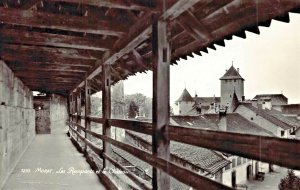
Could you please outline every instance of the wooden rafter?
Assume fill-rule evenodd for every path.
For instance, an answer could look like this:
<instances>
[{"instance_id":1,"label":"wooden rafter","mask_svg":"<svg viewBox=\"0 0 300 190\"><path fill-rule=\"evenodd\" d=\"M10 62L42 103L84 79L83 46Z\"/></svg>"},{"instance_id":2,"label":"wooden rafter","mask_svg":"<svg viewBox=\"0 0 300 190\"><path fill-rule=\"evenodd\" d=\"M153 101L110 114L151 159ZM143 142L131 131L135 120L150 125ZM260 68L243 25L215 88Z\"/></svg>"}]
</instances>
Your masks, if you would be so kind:
<instances>
[{"instance_id":1,"label":"wooden rafter","mask_svg":"<svg viewBox=\"0 0 300 190\"><path fill-rule=\"evenodd\" d=\"M112 51L113 55L105 59L102 59L101 62L105 64L114 64L118 59L132 51L134 49L143 42L150 37L151 31L152 30L151 25L153 19L153 15L150 13L146 15L133 26L131 28L128 34L117 43ZM174 19L182 13L190 8L195 5L198 1L199 0L193 0L190 2L185 2L188 0L182 0L176 1L172 0L173 4L171 4L172 6L167 10L162 13L161 11L159 18L160 17L161 17L165 19ZM101 66L97 66L99 67L93 69L91 73L88 75L88 79L90 79L94 77L101 72ZM81 82L78 86L83 86L85 82Z\"/></svg>"},{"instance_id":2,"label":"wooden rafter","mask_svg":"<svg viewBox=\"0 0 300 190\"><path fill-rule=\"evenodd\" d=\"M38 32L13 29L6 29L0 28L0 37L1 35L0 42L19 44L23 44L39 46L44 46L59 47L66 48L83 49L90 50L105 51L111 48L113 41L109 39L104 40L99 37L98 39L86 37L72 36L58 34L44 33Z\"/></svg>"},{"instance_id":3,"label":"wooden rafter","mask_svg":"<svg viewBox=\"0 0 300 190\"><path fill-rule=\"evenodd\" d=\"M0 22L4 24L17 25L22 26L42 28L46 28L78 32L96 34L102 34L107 35L120 36L124 34L127 30L127 26L125 26L121 23L113 22L102 20L96 19L98 20L88 20L84 17L67 15L61 15L57 14L45 13L35 11L27 10L26 11L22 10L15 9L9 8L4 8L0 7Z\"/></svg>"},{"instance_id":4,"label":"wooden rafter","mask_svg":"<svg viewBox=\"0 0 300 190\"><path fill-rule=\"evenodd\" d=\"M154 2L150 1L147 2L149 2L148 5L132 1L124 0L83 0L85 1L79 0L51 0L49 1L56 2L64 2L71 3L82 4L100 7L104 7L121 9L138 10L143 10L143 11L147 10L154 5Z\"/></svg>"},{"instance_id":5,"label":"wooden rafter","mask_svg":"<svg viewBox=\"0 0 300 190\"><path fill-rule=\"evenodd\" d=\"M42 1L43 0L25 0L27 1L22 1L22 6L21 4L22 9L29 9L33 8L36 4Z\"/></svg>"},{"instance_id":6,"label":"wooden rafter","mask_svg":"<svg viewBox=\"0 0 300 190\"><path fill-rule=\"evenodd\" d=\"M194 16L192 12L188 11L187 11L181 15L178 19L178 23L196 40L203 41L211 41L213 38L210 33L209 30L207 30L206 26L205 26ZM188 19L188 23L187 21Z\"/></svg>"},{"instance_id":7,"label":"wooden rafter","mask_svg":"<svg viewBox=\"0 0 300 190\"><path fill-rule=\"evenodd\" d=\"M21 54L26 54L39 57L45 57L45 59L49 57L73 58L83 59L90 60L95 60L98 58L94 56L92 56L96 53L92 50L71 49L69 48L54 48L39 46L20 45L18 44L1 44L2 52L8 52L8 53L12 52L16 54L20 53ZM98 53L102 54L102 51Z\"/></svg>"}]
</instances>

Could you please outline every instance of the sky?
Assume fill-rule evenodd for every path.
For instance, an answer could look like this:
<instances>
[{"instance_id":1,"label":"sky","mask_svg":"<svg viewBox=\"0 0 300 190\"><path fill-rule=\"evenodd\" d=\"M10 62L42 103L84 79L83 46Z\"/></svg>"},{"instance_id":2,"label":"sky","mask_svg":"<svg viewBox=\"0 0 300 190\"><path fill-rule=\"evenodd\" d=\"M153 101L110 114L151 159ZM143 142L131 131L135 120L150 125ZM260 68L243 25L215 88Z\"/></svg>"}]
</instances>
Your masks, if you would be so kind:
<instances>
[{"instance_id":1,"label":"sky","mask_svg":"<svg viewBox=\"0 0 300 190\"><path fill-rule=\"evenodd\" d=\"M188 58L188 60L180 60L177 65L170 67L170 101L171 105L178 99L185 87L186 87L193 97L197 91L198 96L220 96L220 82L219 78L223 76L226 70L233 64L235 68L239 68L241 76L245 79L244 88L246 99L252 99L256 94L275 93L282 93L289 99L289 103L300 103L300 15L290 13L290 23L285 23L273 20L270 27L260 27L260 36L246 31L246 39L239 38L234 36L232 40L225 40L226 47L215 45L218 50L209 50L208 54L204 53L200 56L194 55L194 58ZM152 97L152 72L147 72L147 74L138 74L129 78L124 83L124 88L125 94L142 93L149 97Z\"/></svg>"}]
</instances>

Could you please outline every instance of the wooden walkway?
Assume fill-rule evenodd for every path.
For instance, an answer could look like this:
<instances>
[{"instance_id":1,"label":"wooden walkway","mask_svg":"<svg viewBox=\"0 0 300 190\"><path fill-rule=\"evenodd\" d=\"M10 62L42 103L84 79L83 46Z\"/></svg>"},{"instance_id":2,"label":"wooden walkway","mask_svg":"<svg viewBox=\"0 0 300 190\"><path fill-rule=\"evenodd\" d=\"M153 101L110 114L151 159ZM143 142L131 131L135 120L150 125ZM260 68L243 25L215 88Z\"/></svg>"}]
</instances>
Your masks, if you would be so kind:
<instances>
[{"instance_id":1,"label":"wooden walkway","mask_svg":"<svg viewBox=\"0 0 300 190\"><path fill-rule=\"evenodd\" d=\"M81 153L78 152L66 134L67 128L62 127L61 129L56 129L49 135L37 135L19 162L4 186L3 190L39 190L43 189L60 190L100 190L105 188L99 181L96 173L74 174L79 171L90 172L90 167ZM56 173L62 168L66 173Z\"/></svg>"}]
</instances>

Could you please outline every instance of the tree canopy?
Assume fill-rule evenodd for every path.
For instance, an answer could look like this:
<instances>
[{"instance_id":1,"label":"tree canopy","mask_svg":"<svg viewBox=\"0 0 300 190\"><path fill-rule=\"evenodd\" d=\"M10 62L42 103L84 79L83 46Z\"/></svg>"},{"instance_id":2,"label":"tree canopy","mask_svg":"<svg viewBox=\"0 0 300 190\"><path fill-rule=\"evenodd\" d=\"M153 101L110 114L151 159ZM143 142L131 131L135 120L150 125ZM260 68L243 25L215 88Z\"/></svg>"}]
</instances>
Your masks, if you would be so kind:
<instances>
[{"instance_id":1,"label":"tree canopy","mask_svg":"<svg viewBox=\"0 0 300 190\"><path fill-rule=\"evenodd\" d=\"M297 176L295 174L293 170L288 170L287 176L282 179L281 180L280 184L278 186L279 190L300 190L300 178Z\"/></svg>"}]
</instances>

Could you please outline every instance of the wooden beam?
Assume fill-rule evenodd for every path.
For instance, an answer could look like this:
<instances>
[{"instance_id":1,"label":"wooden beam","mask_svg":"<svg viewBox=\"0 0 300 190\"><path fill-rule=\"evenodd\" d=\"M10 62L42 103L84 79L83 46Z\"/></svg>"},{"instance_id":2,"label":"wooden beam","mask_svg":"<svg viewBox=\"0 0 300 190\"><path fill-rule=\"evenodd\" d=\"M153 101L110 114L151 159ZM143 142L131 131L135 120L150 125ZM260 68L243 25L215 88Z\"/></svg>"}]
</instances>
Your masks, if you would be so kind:
<instances>
[{"instance_id":1,"label":"wooden beam","mask_svg":"<svg viewBox=\"0 0 300 190\"><path fill-rule=\"evenodd\" d=\"M139 45L149 38L152 31L153 13L146 13L135 25L131 27L127 35L126 35L119 41L117 41L114 47L111 52L112 55L103 59L98 63L96 67L92 69L87 78L92 79L101 72L101 64L113 64L119 59L125 55L129 53ZM174 0L170 0L173 2L168 4L173 5L164 12L161 11L156 13L158 15L156 18L174 19L182 13L190 8L196 4L200 0L180 0L176 1ZM78 86L84 86L84 81L83 80ZM162 2L156 1L160 4Z\"/></svg>"},{"instance_id":2,"label":"wooden beam","mask_svg":"<svg viewBox=\"0 0 300 190\"><path fill-rule=\"evenodd\" d=\"M165 11L163 12L162 17L163 20L172 20L176 18L184 12L191 8L201 0L169 0L167 4L163 6L168 6L169 8Z\"/></svg>"},{"instance_id":3,"label":"wooden beam","mask_svg":"<svg viewBox=\"0 0 300 190\"><path fill-rule=\"evenodd\" d=\"M76 79L80 79L83 78L83 74L81 73L77 73L66 71L67 72L61 71L62 72L56 71L47 71L33 72L29 70L19 70L13 71L14 73L15 74L20 77L42 77L48 78L55 77L63 77L61 78L67 77Z\"/></svg>"},{"instance_id":4,"label":"wooden beam","mask_svg":"<svg viewBox=\"0 0 300 190\"><path fill-rule=\"evenodd\" d=\"M178 24L182 26L185 30L187 32L196 40L203 41L209 41L213 39L213 38L210 33L207 29L207 27L202 24L193 14L192 12L188 11L187 11L184 13L179 17L178 18Z\"/></svg>"},{"instance_id":5,"label":"wooden beam","mask_svg":"<svg viewBox=\"0 0 300 190\"><path fill-rule=\"evenodd\" d=\"M21 69L25 69L25 70L29 68L52 68L56 69L58 68L67 69L71 69L85 71L91 68L93 66L87 65L78 65L74 64L56 63L52 63L30 62L14 62L6 61L6 63L9 67L17 69L19 68Z\"/></svg>"},{"instance_id":6,"label":"wooden beam","mask_svg":"<svg viewBox=\"0 0 300 190\"><path fill-rule=\"evenodd\" d=\"M144 180L143 180L133 172L129 170L126 166L124 166L117 161L107 155L108 154L103 153L103 158L107 159L108 161L114 165L114 166L122 171L124 171L124 174L129 178L138 186L142 189L145 190L152 190L152 188L147 185Z\"/></svg>"},{"instance_id":7,"label":"wooden beam","mask_svg":"<svg viewBox=\"0 0 300 190\"><path fill-rule=\"evenodd\" d=\"M300 165L299 161L300 155L300 140L278 138L276 137L267 137L255 135L233 133L217 131L205 130L194 129L183 127L174 126L170 126L169 135L170 133L170 139L179 142L196 146L202 147L219 151L252 159L274 164L293 169L298 170L300 169Z\"/></svg>"},{"instance_id":8,"label":"wooden beam","mask_svg":"<svg viewBox=\"0 0 300 190\"><path fill-rule=\"evenodd\" d=\"M31 54L21 53L16 54L14 51L9 52L5 51L0 51L0 58L5 61L10 62L15 62L19 63L20 62L24 62L30 64L30 63L35 64L35 63L40 64L46 63L45 64L45 65L50 64L57 65L61 64L62 65L66 64L67 65L71 65L85 67L90 67L95 65L96 61L96 60L89 59L75 58L69 58L58 56L49 56L51 55L45 57L40 54L32 52Z\"/></svg>"},{"instance_id":9,"label":"wooden beam","mask_svg":"<svg viewBox=\"0 0 300 190\"><path fill-rule=\"evenodd\" d=\"M152 144L152 151L154 156L161 158L167 161L171 160L170 159L170 141L168 135L169 116L169 111L170 103L169 105L170 93L170 70L171 52L170 47L167 27L167 23L162 21L157 21L153 26L152 36L153 68L153 121ZM164 190L170 189L170 177L166 172L153 167L153 175L152 179L153 189Z\"/></svg>"},{"instance_id":10,"label":"wooden beam","mask_svg":"<svg viewBox=\"0 0 300 190\"><path fill-rule=\"evenodd\" d=\"M137 1L133 1L115 0L87 0L81 1L83 0L51 0L49 1L56 2L63 2L81 4L95 6L100 7L104 7L121 9L136 10L142 10L144 11L149 9L151 6L152 8L154 3L151 3L151 1L149 1L148 5L143 5L146 3L138 3Z\"/></svg>"},{"instance_id":11,"label":"wooden beam","mask_svg":"<svg viewBox=\"0 0 300 190\"><path fill-rule=\"evenodd\" d=\"M77 117L78 115L76 123L79 125L81 125L81 116L80 118L81 114L81 104L82 100L81 102L82 99L81 88L78 88L77 91L77 100L76 98L77 104L76 102L77 106ZM76 127L79 134L81 134L81 129L80 127Z\"/></svg>"},{"instance_id":12,"label":"wooden beam","mask_svg":"<svg viewBox=\"0 0 300 190\"><path fill-rule=\"evenodd\" d=\"M184 168L176 164L155 156L147 152L134 147L97 133L90 131L85 131L88 133L101 140L106 141L119 148L127 152L141 160L169 174L178 180L196 189L223 190L232 190L234 189L204 176L202 176L190 170L191 169Z\"/></svg>"},{"instance_id":13,"label":"wooden beam","mask_svg":"<svg viewBox=\"0 0 300 190\"><path fill-rule=\"evenodd\" d=\"M128 26L125 26L120 23L110 21L98 20L100 19L94 20L88 20L84 17L58 14L44 13L41 12L28 10L24 11L16 9L8 8L4 8L0 7L0 22L4 24L16 25L21 26L32 27L53 29L69 31L87 33L96 34L100 34L112 36L120 36L124 34L128 28Z\"/></svg>"},{"instance_id":14,"label":"wooden beam","mask_svg":"<svg viewBox=\"0 0 300 190\"><path fill-rule=\"evenodd\" d=\"M144 41L149 38L151 33L151 29L150 25L152 22L152 14L147 14L142 18L144 19L139 20L135 25L131 27L129 32L126 36L116 43L112 51L110 51L114 53L110 56L104 56L102 60L98 61L98 62L95 67L96 68L91 69L91 71L88 75L87 79L91 79L98 75L102 70L102 64L113 64L118 60L125 55L129 53L140 44ZM81 87L85 84L82 82L77 86Z\"/></svg>"},{"instance_id":15,"label":"wooden beam","mask_svg":"<svg viewBox=\"0 0 300 190\"><path fill-rule=\"evenodd\" d=\"M19 54L17 53L23 54L21 53L38 56L36 55L38 55L46 57L51 57L51 56L67 58L71 58L88 59L97 60L95 59L99 58L92 55L94 53L98 53L103 54L103 52L101 52L90 50L71 49L69 48L56 48L50 47L36 46L26 45L8 44L2 43L1 46L1 51L4 52L13 52Z\"/></svg>"},{"instance_id":16,"label":"wooden beam","mask_svg":"<svg viewBox=\"0 0 300 190\"><path fill-rule=\"evenodd\" d=\"M31 9L38 3L42 1L43 0L25 0L27 1L22 1L22 3L21 8L26 10L27 9Z\"/></svg>"},{"instance_id":17,"label":"wooden beam","mask_svg":"<svg viewBox=\"0 0 300 190\"><path fill-rule=\"evenodd\" d=\"M109 120L111 116L111 78L110 65L106 64L103 64L102 67L102 111L103 119L102 130L102 134L108 137L111 137L111 127L108 121L110 121ZM108 155L110 156L112 155L112 151L111 146L109 143L103 141L103 152ZM103 160L103 169L105 169L109 168L109 164L108 160L104 159Z\"/></svg>"},{"instance_id":18,"label":"wooden beam","mask_svg":"<svg viewBox=\"0 0 300 190\"><path fill-rule=\"evenodd\" d=\"M134 62L135 62L137 66L142 68L143 69L147 70L151 68L151 64L145 62L145 61L141 55L135 50L133 50L131 54L130 55L130 56Z\"/></svg>"},{"instance_id":19,"label":"wooden beam","mask_svg":"<svg viewBox=\"0 0 300 190\"><path fill-rule=\"evenodd\" d=\"M91 91L90 80L86 79L85 82L85 129L87 130L91 130L91 122L88 118L88 117L91 113ZM85 139L90 140L91 140L90 134L89 136L86 132L85 134ZM87 154L87 143L85 146L85 154Z\"/></svg>"},{"instance_id":20,"label":"wooden beam","mask_svg":"<svg viewBox=\"0 0 300 190\"><path fill-rule=\"evenodd\" d=\"M108 38L104 40L99 37L99 38L82 37L57 34L45 33L31 31L27 31L14 29L8 29L0 28L0 42L19 44L31 45L40 46L44 46L59 47L66 48L83 49L90 50L105 51L111 48L113 41Z\"/></svg>"},{"instance_id":21,"label":"wooden beam","mask_svg":"<svg viewBox=\"0 0 300 190\"><path fill-rule=\"evenodd\" d=\"M57 72L55 71L61 72L76 73L80 74L79 73L83 74L87 72L87 70L79 69L69 68L63 67L65 66L55 67L38 67L27 65L27 67L12 67L12 68L14 72L17 71L21 71L28 70L32 72L32 71L37 72Z\"/></svg>"}]
</instances>

